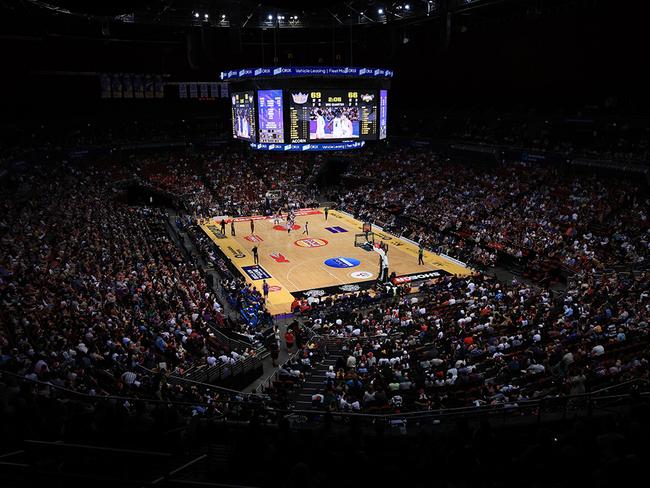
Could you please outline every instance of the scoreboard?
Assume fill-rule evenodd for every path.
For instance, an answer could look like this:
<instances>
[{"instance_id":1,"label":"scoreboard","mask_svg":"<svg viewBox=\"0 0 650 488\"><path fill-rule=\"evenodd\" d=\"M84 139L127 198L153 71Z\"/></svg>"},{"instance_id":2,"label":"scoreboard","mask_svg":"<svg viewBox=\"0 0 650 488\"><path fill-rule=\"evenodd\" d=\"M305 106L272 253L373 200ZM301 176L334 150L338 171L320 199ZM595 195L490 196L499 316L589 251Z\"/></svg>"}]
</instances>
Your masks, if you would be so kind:
<instances>
[{"instance_id":1,"label":"scoreboard","mask_svg":"<svg viewBox=\"0 0 650 488\"><path fill-rule=\"evenodd\" d=\"M232 128L233 138L260 143L255 146L291 144L310 145L313 149L325 143L358 142L350 147L361 147L365 141L384 139L387 135L387 90L330 88L309 90L305 89L254 88L246 91L235 91L231 92Z\"/></svg>"},{"instance_id":2,"label":"scoreboard","mask_svg":"<svg viewBox=\"0 0 650 488\"><path fill-rule=\"evenodd\" d=\"M365 140L377 139L377 92L369 90L362 91L354 90L316 90L310 91L290 90L289 117L289 142L294 143L300 143L324 141Z\"/></svg>"}]
</instances>

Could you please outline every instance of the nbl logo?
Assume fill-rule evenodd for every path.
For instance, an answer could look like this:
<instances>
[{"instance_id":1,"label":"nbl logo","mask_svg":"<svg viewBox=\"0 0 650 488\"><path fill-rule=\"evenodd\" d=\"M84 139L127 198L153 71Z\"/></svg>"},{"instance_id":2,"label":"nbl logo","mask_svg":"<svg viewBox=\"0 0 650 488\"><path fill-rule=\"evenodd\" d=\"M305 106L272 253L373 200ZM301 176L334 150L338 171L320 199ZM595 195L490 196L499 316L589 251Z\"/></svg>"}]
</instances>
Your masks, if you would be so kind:
<instances>
[{"instance_id":1,"label":"nbl logo","mask_svg":"<svg viewBox=\"0 0 650 488\"><path fill-rule=\"evenodd\" d=\"M278 252L275 252L269 255L275 261L279 263L288 263L290 262L283 254Z\"/></svg>"},{"instance_id":2,"label":"nbl logo","mask_svg":"<svg viewBox=\"0 0 650 488\"><path fill-rule=\"evenodd\" d=\"M308 96L308 95L301 92L296 93L292 94L292 98L295 104L303 104L307 102Z\"/></svg>"},{"instance_id":3,"label":"nbl logo","mask_svg":"<svg viewBox=\"0 0 650 488\"><path fill-rule=\"evenodd\" d=\"M324 239L316 238L306 238L302 239L296 240L294 244L300 247L313 248L321 247L327 245L328 241Z\"/></svg>"}]
</instances>

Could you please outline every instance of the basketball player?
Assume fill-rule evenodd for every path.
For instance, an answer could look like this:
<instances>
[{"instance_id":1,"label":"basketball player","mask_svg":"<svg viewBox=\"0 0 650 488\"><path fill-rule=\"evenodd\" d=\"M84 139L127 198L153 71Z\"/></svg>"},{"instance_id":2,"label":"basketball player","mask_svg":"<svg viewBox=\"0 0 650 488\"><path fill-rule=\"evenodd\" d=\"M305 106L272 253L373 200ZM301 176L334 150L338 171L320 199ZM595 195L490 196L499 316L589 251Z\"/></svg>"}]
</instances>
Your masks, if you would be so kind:
<instances>
[{"instance_id":1,"label":"basketball player","mask_svg":"<svg viewBox=\"0 0 650 488\"><path fill-rule=\"evenodd\" d=\"M231 236L236 236L234 221L234 219L232 219L230 224Z\"/></svg>"},{"instance_id":2,"label":"basketball player","mask_svg":"<svg viewBox=\"0 0 650 488\"><path fill-rule=\"evenodd\" d=\"M341 131L342 133L342 137L349 137L353 136L353 126L351 121L344 113L342 116L342 123L341 121L342 127Z\"/></svg>"},{"instance_id":3,"label":"basketball player","mask_svg":"<svg viewBox=\"0 0 650 488\"><path fill-rule=\"evenodd\" d=\"M422 245L420 245L418 253L418 264L420 265L424 265L423 254L424 256L424 250Z\"/></svg>"},{"instance_id":4,"label":"basketball player","mask_svg":"<svg viewBox=\"0 0 650 488\"><path fill-rule=\"evenodd\" d=\"M324 208L324 213L325 219L327 222L328 218L329 208L327 207Z\"/></svg>"},{"instance_id":5,"label":"basketball player","mask_svg":"<svg viewBox=\"0 0 650 488\"><path fill-rule=\"evenodd\" d=\"M220 223L221 231L221 232L225 237L225 230L226 224L225 219L222 219Z\"/></svg>"},{"instance_id":6,"label":"basketball player","mask_svg":"<svg viewBox=\"0 0 650 488\"><path fill-rule=\"evenodd\" d=\"M338 115L333 119L332 124L332 137L335 138L339 138L343 137L343 133L342 120L341 116Z\"/></svg>"},{"instance_id":7,"label":"basketball player","mask_svg":"<svg viewBox=\"0 0 650 488\"><path fill-rule=\"evenodd\" d=\"M325 137L325 119L321 110L320 109L315 113L317 114L316 121L316 134L315 138L318 139L324 139Z\"/></svg>"},{"instance_id":8,"label":"basketball player","mask_svg":"<svg viewBox=\"0 0 650 488\"><path fill-rule=\"evenodd\" d=\"M250 221L251 235L255 234L254 233L254 221L252 218Z\"/></svg>"},{"instance_id":9,"label":"basketball player","mask_svg":"<svg viewBox=\"0 0 650 488\"><path fill-rule=\"evenodd\" d=\"M259 264L258 248L256 244L252 249L253 258L254 260L254 264Z\"/></svg>"},{"instance_id":10,"label":"basketball player","mask_svg":"<svg viewBox=\"0 0 650 488\"><path fill-rule=\"evenodd\" d=\"M303 234L309 235L308 225L308 221L306 221L304 226L304 230L302 234L305 235Z\"/></svg>"},{"instance_id":11,"label":"basketball player","mask_svg":"<svg viewBox=\"0 0 650 488\"><path fill-rule=\"evenodd\" d=\"M280 217L277 212L274 216L274 225L279 225L280 223Z\"/></svg>"},{"instance_id":12,"label":"basketball player","mask_svg":"<svg viewBox=\"0 0 650 488\"><path fill-rule=\"evenodd\" d=\"M249 124L247 119L248 118L244 116L242 119L242 137L244 138L248 138L250 137Z\"/></svg>"}]
</instances>

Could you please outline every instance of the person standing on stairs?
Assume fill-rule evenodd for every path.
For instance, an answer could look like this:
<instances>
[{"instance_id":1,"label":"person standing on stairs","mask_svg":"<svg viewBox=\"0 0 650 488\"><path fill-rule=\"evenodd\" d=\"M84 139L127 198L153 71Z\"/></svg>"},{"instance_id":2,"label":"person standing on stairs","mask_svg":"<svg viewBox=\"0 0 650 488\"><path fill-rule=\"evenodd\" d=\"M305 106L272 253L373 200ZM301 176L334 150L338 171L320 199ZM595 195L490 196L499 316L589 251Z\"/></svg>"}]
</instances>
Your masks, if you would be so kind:
<instances>
[{"instance_id":1,"label":"person standing on stairs","mask_svg":"<svg viewBox=\"0 0 650 488\"><path fill-rule=\"evenodd\" d=\"M285 340L286 346L288 351L292 349L294 345L295 339L293 332L289 329L288 328L285 334Z\"/></svg>"}]
</instances>

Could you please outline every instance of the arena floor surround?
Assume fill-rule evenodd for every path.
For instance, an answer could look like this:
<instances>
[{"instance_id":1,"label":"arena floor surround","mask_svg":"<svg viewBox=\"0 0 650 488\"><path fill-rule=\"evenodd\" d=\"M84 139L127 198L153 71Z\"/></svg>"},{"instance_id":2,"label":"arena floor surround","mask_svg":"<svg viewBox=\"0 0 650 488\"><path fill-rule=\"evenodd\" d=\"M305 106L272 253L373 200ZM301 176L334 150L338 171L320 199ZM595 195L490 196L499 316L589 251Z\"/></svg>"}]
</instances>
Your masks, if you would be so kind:
<instances>
[{"instance_id":1,"label":"arena floor surround","mask_svg":"<svg viewBox=\"0 0 650 488\"><path fill-rule=\"evenodd\" d=\"M265 279L269 286L268 308L273 315L288 313L295 298L303 298L312 294L320 295L352 292L371 287L376 281L380 272L380 254L355 246L355 235L362 233L363 224L345 212L330 210L327 219L322 208L297 210L294 227L287 233L285 214L279 224L272 215L230 218L226 216L215 217L200 224L202 228L245 279L261 291ZM418 245L412 241L386 233L379 227L373 226L375 245L382 242L388 245L389 274L395 272L398 282L402 282L448 274L464 276L473 272L460 262L428 251L424 251L424 265L418 265ZM258 247L259 264L255 264L252 251L254 246ZM231 222L234 222L236 236L231 236ZM221 220L226 222L225 232L221 232ZM304 233L307 222L309 234ZM251 219L255 230L251 233Z\"/></svg>"}]
</instances>

